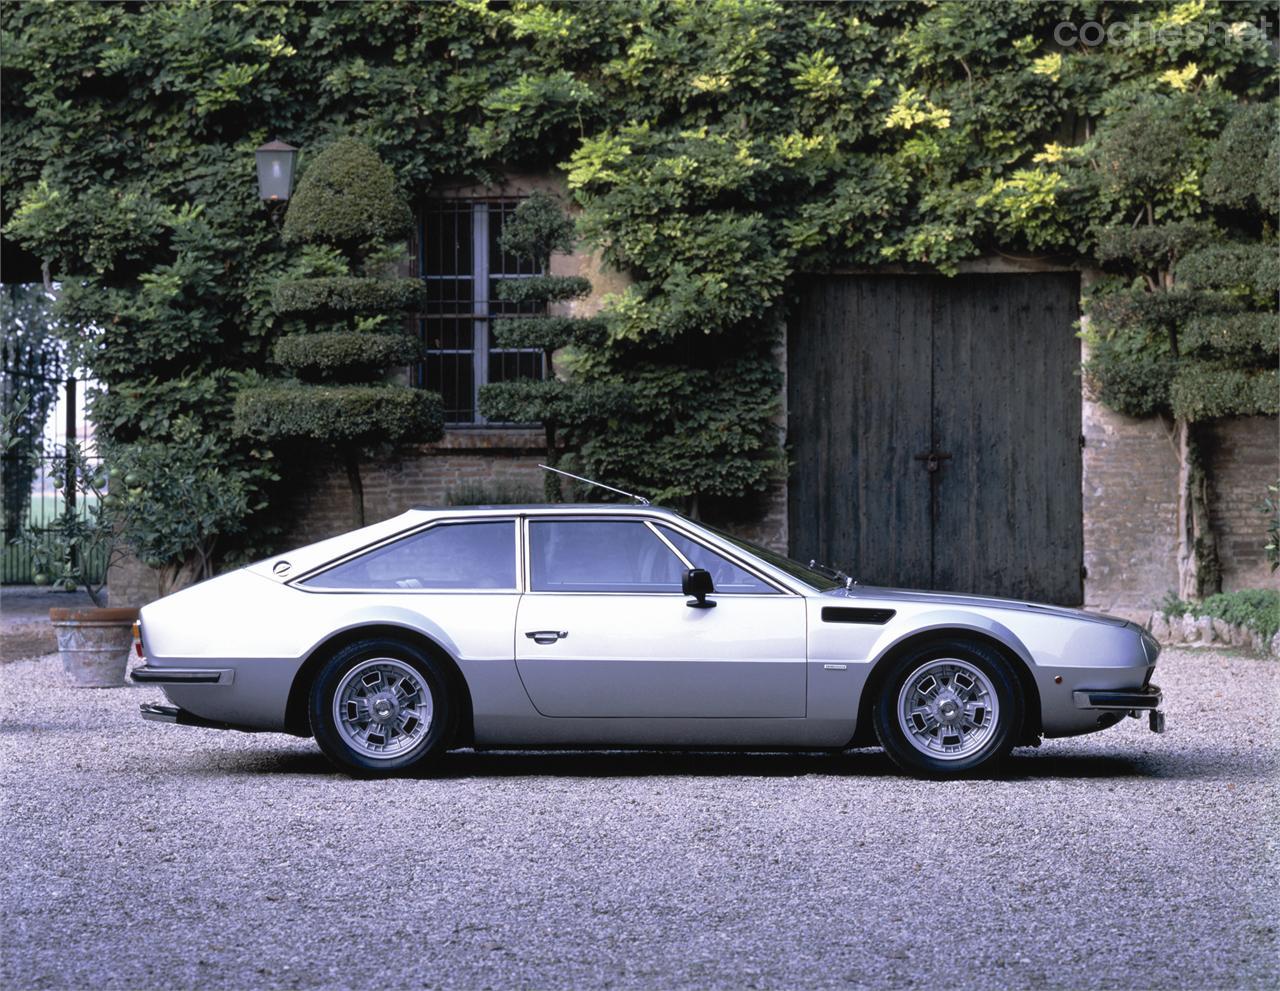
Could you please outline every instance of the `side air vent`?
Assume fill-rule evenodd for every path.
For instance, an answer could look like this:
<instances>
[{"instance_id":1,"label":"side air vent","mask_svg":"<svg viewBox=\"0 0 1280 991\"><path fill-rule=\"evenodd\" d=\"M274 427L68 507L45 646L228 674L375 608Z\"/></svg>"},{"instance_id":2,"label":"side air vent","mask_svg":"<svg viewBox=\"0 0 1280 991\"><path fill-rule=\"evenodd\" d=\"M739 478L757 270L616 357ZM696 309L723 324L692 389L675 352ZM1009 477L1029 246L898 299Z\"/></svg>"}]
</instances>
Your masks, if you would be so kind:
<instances>
[{"instance_id":1,"label":"side air vent","mask_svg":"<svg viewBox=\"0 0 1280 991\"><path fill-rule=\"evenodd\" d=\"M883 625L895 616L895 610L845 607L824 607L821 612L821 618L823 622L834 623L844 623L870 625Z\"/></svg>"}]
</instances>

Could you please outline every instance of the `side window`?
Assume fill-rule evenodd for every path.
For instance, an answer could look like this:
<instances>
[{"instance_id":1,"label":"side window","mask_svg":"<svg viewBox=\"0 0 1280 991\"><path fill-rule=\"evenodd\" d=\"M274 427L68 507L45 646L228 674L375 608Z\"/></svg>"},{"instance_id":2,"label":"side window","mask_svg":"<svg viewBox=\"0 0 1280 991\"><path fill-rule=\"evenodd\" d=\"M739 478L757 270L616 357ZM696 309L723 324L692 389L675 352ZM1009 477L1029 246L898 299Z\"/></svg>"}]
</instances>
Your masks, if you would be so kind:
<instances>
[{"instance_id":1,"label":"side window","mask_svg":"<svg viewBox=\"0 0 1280 991\"><path fill-rule=\"evenodd\" d=\"M369 589L515 589L515 539L514 520L439 525L362 555L306 580L301 584L314 588Z\"/></svg>"},{"instance_id":2,"label":"side window","mask_svg":"<svg viewBox=\"0 0 1280 991\"><path fill-rule=\"evenodd\" d=\"M684 567L681 560L640 520L553 520L530 522L531 589L535 591L658 592L680 592Z\"/></svg>"},{"instance_id":3,"label":"side window","mask_svg":"<svg viewBox=\"0 0 1280 991\"><path fill-rule=\"evenodd\" d=\"M704 569L711 573L716 594L779 594L776 589L722 556L663 524L656 524L663 534L691 563L693 567Z\"/></svg>"}]
</instances>

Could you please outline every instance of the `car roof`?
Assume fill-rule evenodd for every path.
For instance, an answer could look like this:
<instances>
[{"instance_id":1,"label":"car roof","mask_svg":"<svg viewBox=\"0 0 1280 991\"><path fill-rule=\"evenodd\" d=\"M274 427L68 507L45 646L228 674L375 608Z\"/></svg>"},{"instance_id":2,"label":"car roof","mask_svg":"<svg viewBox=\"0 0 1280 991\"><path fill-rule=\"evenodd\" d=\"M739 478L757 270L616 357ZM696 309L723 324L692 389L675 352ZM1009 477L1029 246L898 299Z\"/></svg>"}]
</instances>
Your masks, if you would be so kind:
<instances>
[{"instance_id":1,"label":"car roof","mask_svg":"<svg viewBox=\"0 0 1280 991\"><path fill-rule=\"evenodd\" d=\"M600 513L615 514L621 511L632 511L674 516L681 516L678 511L667 507L629 503L530 503L522 504L442 505L414 505L410 510L435 514L446 513L453 514L470 512L545 513L559 513L591 514Z\"/></svg>"}]
</instances>

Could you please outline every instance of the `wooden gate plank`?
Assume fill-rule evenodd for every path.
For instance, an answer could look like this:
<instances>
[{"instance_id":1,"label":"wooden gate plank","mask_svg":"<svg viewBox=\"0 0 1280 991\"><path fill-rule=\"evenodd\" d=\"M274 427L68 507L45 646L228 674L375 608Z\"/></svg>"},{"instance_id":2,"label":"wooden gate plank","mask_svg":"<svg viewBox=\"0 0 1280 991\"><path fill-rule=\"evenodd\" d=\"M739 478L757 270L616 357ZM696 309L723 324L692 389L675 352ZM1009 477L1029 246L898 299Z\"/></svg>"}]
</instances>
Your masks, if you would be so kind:
<instances>
[{"instance_id":1,"label":"wooden gate plank","mask_svg":"<svg viewBox=\"0 0 1280 991\"><path fill-rule=\"evenodd\" d=\"M802 288L800 306L790 329L789 438L792 467L788 510L793 554L804 561L813 558L845 568L866 583L926 587L930 580L928 488L913 454L927 446L929 429L928 369L930 364L929 297L906 289L912 278L882 279L849 276L814 279Z\"/></svg>"},{"instance_id":2,"label":"wooden gate plank","mask_svg":"<svg viewBox=\"0 0 1280 991\"><path fill-rule=\"evenodd\" d=\"M934 432L939 447L952 453L935 477L934 586L939 588L1072 604L1081 602L1082 506L1079 447L1080 406L1078 386L1079 342L1072 329L1078 303L1078 282L1074 275L1040 274L1012 276L965 276L935 285Z\"/></svg>"}]
</instances>

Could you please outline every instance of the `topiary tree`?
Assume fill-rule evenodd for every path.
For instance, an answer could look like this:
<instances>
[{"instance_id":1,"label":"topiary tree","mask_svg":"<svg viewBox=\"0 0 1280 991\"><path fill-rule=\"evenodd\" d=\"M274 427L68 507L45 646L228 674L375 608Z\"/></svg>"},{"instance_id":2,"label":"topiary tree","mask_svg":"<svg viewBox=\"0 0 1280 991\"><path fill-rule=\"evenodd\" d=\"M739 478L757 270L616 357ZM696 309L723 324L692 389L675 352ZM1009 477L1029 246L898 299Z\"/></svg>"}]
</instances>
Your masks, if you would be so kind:
<instances>
[{"instance_id":1,"label":"topiary tree","mask_svg":"<svg viewBox=\"0 0 1280 991\"><path fill-rule=\"evenodd\" d=\"M556 376L555 353L564 347L601 345L608 331L603 318L562 314L506 317L493 320L493 336L500 347L542 350L547 377L541 380L520 379L486 385L480 391L480 407L485 416L498 421L542 423L545 435L547 465L558 465L560 441L581 436L583 429L620 410L626 401L624 388ZM585 277L548 275L551 254L571 251L574 245L574 222L553 196L538 191L523 201L505 222L499 244L504 252L532 261L542 274L499 282L496 297L511 303L565 304L590 294L591 284ZM560 477L548 472L543 485L547 502L561 501Z\"/></svg>"},{"instance_id":2,"label":"topiary tree","mask_svg":"<svg viewBox=\"0 0 1280 991\"><path fill-rule=\"evenodd\" d=\"M1187 97L1151 97L1106 119L1093 149L1101 196L1121 214L1096 229L1098 257L1120 277L1095 300L1089 377L1102 402L1130 416L1167 416L1178 457L1178 535L1179 597L1196 600L1220 590L1217 542L1210 521L1211 485L1205 455L1204 423L1218 417L1277 413L1280 397L1276 366L1280 350L1280 324L1275 307L1280 286L1280 264L1277 260L1275 172L1266 168L1276 157L1276 105L1243 105L1230 110L1227 125L1212 139L1213 118ZM1194 185L1202 172L1200 196Z\"/></svg>"},{"instance_id":3,"label":"topiary tree","mask_svg":"<svg viewBox=\"0 0 1280 991\"><path fill-rule=\"evenodd\" d=\"M343 139L321 152L303 176L283 222L285 240L305 247L294 271L276 283L271 296L276 313L302 327L277 339L272 356L292 377L242 389L235 402L236 429L241 433L275 443L330 450L344 463L351 492L352 525L365 525L361 458L400 444L435 440L442 434L442 405L438 395L385 381L387 370L417 361L422 347L396 324L396 316L417 307L420 289L414 280L381 277L411 223L411 213L397 191L394 174L368 145Z\"/></svg>"}]
</instances>

